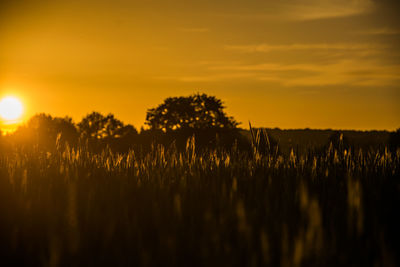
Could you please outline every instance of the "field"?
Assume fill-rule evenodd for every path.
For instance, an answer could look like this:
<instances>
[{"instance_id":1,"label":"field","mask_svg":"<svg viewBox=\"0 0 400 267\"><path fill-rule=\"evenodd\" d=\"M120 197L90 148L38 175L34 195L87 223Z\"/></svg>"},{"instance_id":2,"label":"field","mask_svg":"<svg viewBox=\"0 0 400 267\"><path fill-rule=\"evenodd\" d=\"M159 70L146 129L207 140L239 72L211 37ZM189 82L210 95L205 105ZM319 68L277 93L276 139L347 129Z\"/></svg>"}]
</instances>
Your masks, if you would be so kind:
<instances>
[{"instance_id":1,"label":"field","mask_svg":"<svg viewBox=\"0 0 400 267\"><path fill-rule=\"evenodd\" d=\"M388 150L356 151L331 146L324 152L299 155L293 152L286 156L275 153L259 153L255 144L253 153L240 152L235 146L231 150L213 149L197 152L193 138L188 140L186 150L181 152L172 147L154 146L148 154L132 151L124 155L105 150L101 153L91 153L84 147L73 148L65 147L50 153L32 150L0 153L0 246L2 266L395 266L399 263L399 231L400 177L400 151L391 154Z\"/></svg>"}]
</instances>

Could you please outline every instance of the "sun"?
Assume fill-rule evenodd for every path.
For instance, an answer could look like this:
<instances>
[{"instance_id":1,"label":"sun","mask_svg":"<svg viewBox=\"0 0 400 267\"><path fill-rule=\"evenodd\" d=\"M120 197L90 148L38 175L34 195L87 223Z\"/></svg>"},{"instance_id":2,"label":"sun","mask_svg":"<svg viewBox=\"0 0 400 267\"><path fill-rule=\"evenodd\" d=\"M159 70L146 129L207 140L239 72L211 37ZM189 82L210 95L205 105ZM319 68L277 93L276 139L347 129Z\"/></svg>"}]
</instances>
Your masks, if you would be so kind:
<instances>
[{"instance_id":1,"label":"sun","mask_svg":"<svg viewBox=\"0 0 400 267\"><path fill-rule=\"evenodd\" d=\"M10 96L8 96L0 100L0 117L6 121L14 121L18 119L22 116L23 112L23 106L21 102L18 98Z\"/></svg>"}]
</instances>

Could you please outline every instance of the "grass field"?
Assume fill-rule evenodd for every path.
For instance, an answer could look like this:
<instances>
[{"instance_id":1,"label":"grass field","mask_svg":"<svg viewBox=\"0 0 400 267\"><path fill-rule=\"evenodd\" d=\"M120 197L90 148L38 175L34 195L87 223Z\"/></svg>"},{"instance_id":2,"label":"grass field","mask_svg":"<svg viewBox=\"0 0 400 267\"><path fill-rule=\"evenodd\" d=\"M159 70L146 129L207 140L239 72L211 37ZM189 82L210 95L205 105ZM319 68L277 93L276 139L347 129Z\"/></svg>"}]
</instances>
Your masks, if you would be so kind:
<instances>
[{"instance_id":1,"label":"grass field","mask_svg":"<svg viewBox=\"0 0 400 267\"><path fill-rule=\"evenodd\" d=\"M275 154L243 153L233 147L230 151L208 150L197 154L193 139L189 139L184 152L156 145L148 154L135 153L119 154L106 150L99 154L90 153L84 148L68 148L49 153L32 150L0 154L0 246L2 266L308 266L396 266L399 262L399 229L400 221L397 217L400 203L400 151L394 154L387 151L363 152L330 147L325 153L282 156Z\"/></svg>"}]
</instances>

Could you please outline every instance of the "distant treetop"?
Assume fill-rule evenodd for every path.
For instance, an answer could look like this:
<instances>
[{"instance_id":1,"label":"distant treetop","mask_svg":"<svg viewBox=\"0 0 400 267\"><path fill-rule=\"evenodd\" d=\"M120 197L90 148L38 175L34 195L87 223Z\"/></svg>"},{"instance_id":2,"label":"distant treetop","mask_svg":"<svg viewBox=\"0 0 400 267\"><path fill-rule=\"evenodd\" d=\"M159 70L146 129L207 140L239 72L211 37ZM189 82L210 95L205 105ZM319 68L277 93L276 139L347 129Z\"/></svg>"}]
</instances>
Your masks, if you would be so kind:
<instances>
[{"instance_id":1,"label":"distant treetop","mask_svg":"<svg viewBox=\"0 0 400 267\"><path fill-rule=\"evenodd\" d=\"M221 128L232 129L237 127L239 123L235 121L233 117L228 117L223 110L225 108L222 101L213 96L209 96L205 94L195 94L185 97L170 97L164 100L164 102L157 107L148 110L145 123L153 129L161 130L165 131L181 129L200 129Z\"/></svg>"},{"instance_id":2,"label":"distant treetop","mask_svg":"<svg viewBox=\"0 0 400 267\"><path fill-rule=\"evenodd\" d=\"M105 116L98 112L92 112L84 117L80 123L78 123L78 128L82 138L97 139L114 138L118 138L124 136L128 134L137 134L136 130L133 126L129 125L124 125L124 123L119 120L115 118L113 114L109 114Z\"/></svg>"}]
</instances>

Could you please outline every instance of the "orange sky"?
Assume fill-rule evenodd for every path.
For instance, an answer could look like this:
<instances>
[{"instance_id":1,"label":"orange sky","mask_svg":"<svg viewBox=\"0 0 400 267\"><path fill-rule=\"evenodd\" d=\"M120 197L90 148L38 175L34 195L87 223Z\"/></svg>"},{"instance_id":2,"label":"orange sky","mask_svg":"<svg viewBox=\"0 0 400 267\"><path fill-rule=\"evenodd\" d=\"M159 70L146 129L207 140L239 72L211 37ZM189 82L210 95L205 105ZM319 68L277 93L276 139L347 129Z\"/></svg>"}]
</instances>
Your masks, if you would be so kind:
<instances>
[{"instance_id":1,"label":"orange sky","mask_svg":"<svg viewBox=\"0 0 400 267\"><path fill-rule=\"evenodd\" d=\"M70 116L77 122L86 114L94 110L106 113L112 112L118 118L139 128L143 125L147 109L156 106L169 96L187 95L198 92L214 95L226 102L228 114L233 116L246 127L249 120L256 126L288 128L379 129L393 130L400 127L400 38L399 5L393 0L291 0L275 1L237 0L159 1L76 1L43 1L0 1L0 95L14 95L20 97L25 106L25 119L36 113L43 112L58 116Z\"/></svg>"}]
</instances>

